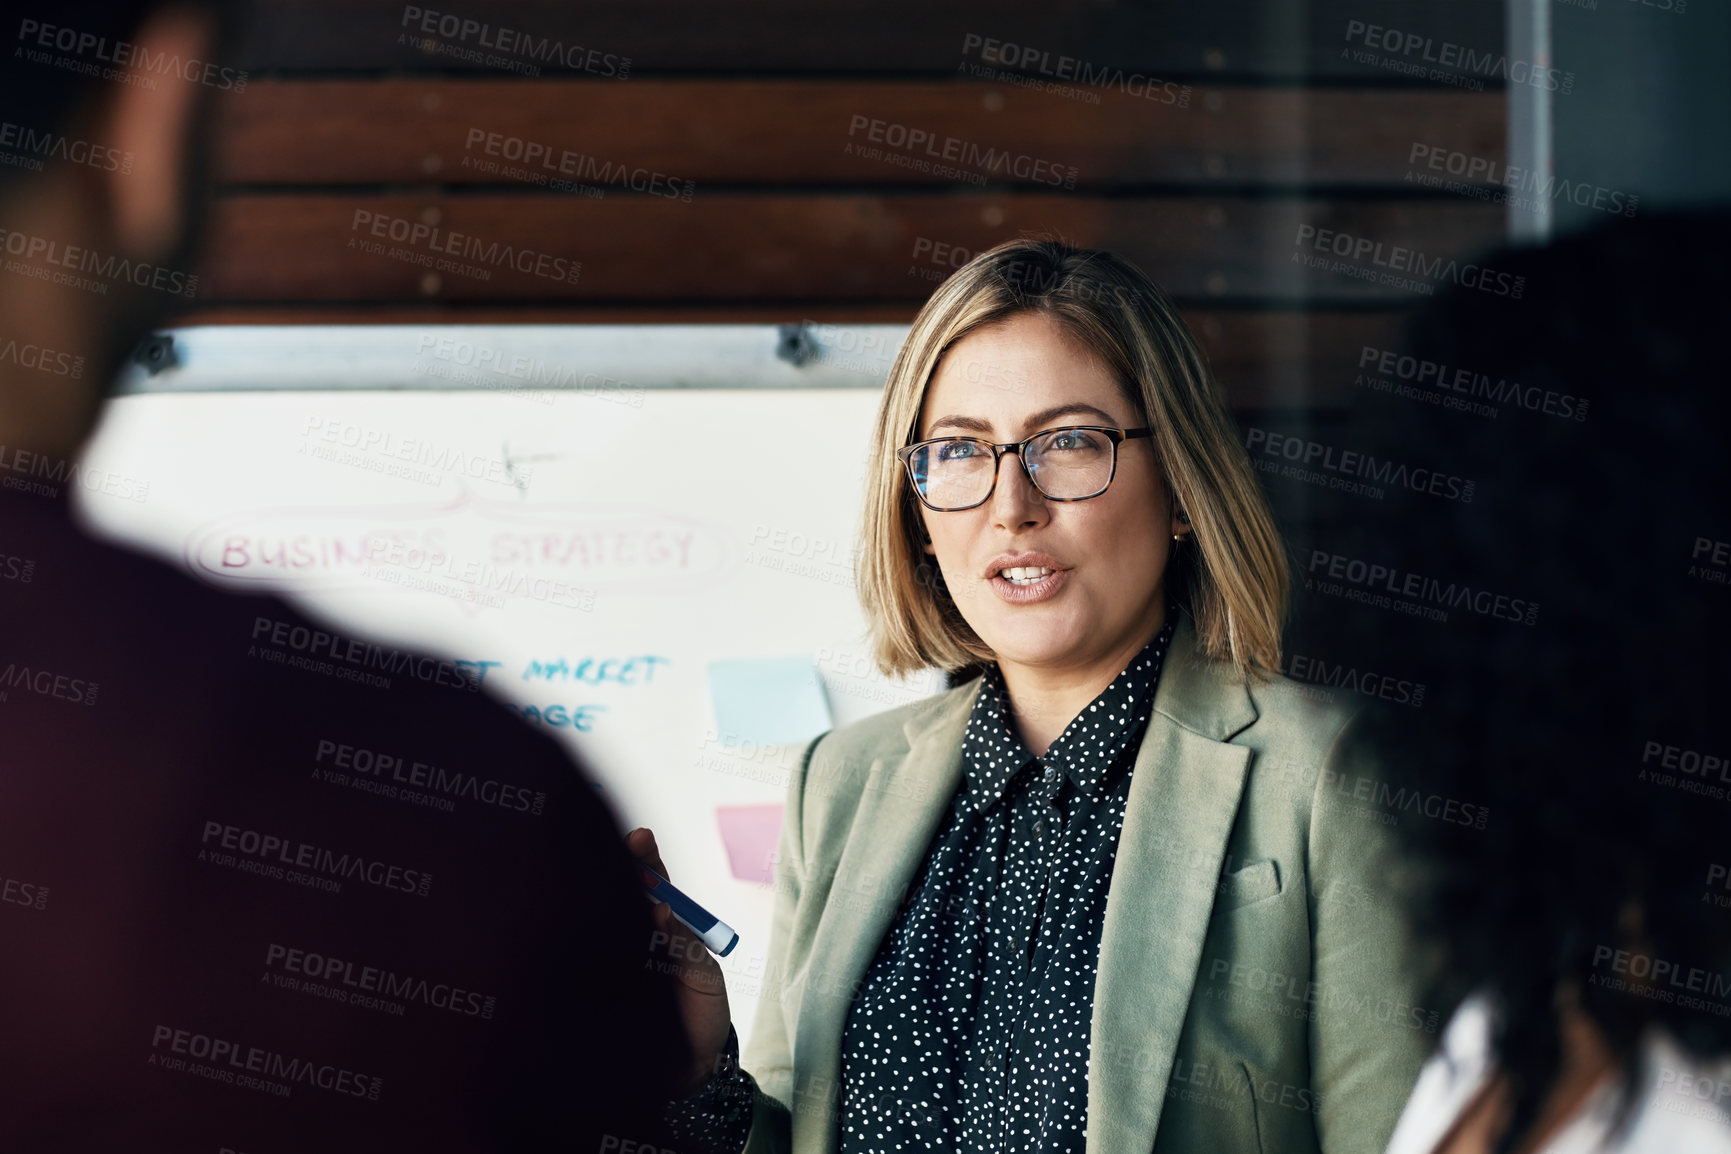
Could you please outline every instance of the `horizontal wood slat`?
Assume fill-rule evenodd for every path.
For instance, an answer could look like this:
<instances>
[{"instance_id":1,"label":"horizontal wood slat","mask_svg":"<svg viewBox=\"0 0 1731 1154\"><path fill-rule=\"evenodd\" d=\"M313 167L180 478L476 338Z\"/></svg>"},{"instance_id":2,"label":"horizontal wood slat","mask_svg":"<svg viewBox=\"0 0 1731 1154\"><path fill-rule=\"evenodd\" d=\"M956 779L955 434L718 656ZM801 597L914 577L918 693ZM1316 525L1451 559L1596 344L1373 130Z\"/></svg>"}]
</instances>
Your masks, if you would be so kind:
<instances>
[{"instance_id":1,"label":"horizontal wood slat","mask_svg":"<svg viewBox=\"0 0 1731 1154\"><path fill-rule=\"evenodd\" d=\"M1443 54L1444 43L1495 58L1505 37L1502 0L1311 0L1308 4L1231 0L1153 5L1122 0L754 0L745 4L694 0L431 0L412 6L397 0L257 0L254 34L241 53L242 64L255 70L392 70L475 71L500 75L534 68L543 77L588 72L630 76L659 72L742 73L947 73L980 60L986 38L1016 45L1030 75L1066 56L1089 65L1184 77L1353 79L1393 85L1501 86L1481 69L1449 68L1441 80L1402 68ZM1376 50L1373 59L1356 58L1373 26L1399 35L1399 51ZM543 40L563 46L562 60L550 57Z\"/></svg>"},{"instance_id":2,"label":"horizontal wood slat","mask_svg":"<svg viewBox=\"0 0 1731 1154\"><path fill-rule=\"evenodd\" d=\"M886 195L715 195L682 202L651 198L593 200L543 195L232 195L219 200L198 299L207 302L371 302L428 300L641 303L917 301L968 255L1031 229L1090 247L1110 247L1140 264L1178 298L1293 303L1411 302L1426 291L1385 282L1418 252L1428 260L1476 254L1503 235L1503 209L1470 201L1314 201L1295 198ZM1340 262L1334 270L1308 267L1320 261Z\"/></svg>"},{"instance_id":3,"label":"horizontal wood slat","mask_svg":"<svg viewBox=\"0 0 1731 1154\"><path fill-rule=\"evenodd\" d=\"M611 195L698 196L711 184L1008 184L1034 189L1168 183L1390 185L1447 170L1429 165L1452 152L1501 167L1505 154L1505 97L1500 93L1202 86L1184 95L1185 107L1109 92L1095 105L1017 87L956 82L734 81L461 80L397 78L359 81L259 81L223 106L220 179L246 185L436 184L541 187L580 186Z\"/></svg>"}]
</instances>

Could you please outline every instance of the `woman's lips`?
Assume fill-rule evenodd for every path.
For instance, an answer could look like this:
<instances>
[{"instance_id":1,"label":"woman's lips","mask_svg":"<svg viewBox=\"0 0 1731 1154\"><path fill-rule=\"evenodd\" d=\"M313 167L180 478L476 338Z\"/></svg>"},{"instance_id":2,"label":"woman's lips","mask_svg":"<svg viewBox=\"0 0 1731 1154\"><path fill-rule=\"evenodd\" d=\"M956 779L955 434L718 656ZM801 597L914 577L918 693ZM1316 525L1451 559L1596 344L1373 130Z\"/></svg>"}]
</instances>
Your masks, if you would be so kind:
<instances>
[{"instance_id":1,"label":"woman's lips","mask_svg":"<svg viewBox=\"0 0 1731 1154\"><path fill-rule=\"evenodd\" d=\"M987 584L1002 601L1012 604L1031 604L1050 599L1062 588L1070 570L1056 569L1037 581L1026 584L1014 583L997 574L988 577Z\"/></svg>"}]
</instances>

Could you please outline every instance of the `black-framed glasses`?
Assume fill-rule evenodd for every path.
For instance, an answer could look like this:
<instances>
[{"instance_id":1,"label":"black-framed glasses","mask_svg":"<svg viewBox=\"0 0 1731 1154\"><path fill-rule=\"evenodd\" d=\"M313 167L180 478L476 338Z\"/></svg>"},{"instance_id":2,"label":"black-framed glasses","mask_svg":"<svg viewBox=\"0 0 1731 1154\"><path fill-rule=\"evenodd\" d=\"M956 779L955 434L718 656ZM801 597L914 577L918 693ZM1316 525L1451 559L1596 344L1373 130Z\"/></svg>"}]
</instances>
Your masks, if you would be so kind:
<instances>
[{"instance_id":1,"label":"black-framed glasses","mask_svg":"<svg viewBox=\"0 0 1731 1154\"><path fill-rule=\"evenodd\" d=\"M1115 475L1117 448L1122 440L1153 436L1151 428L1124 429L1101 426L1068 426L1040 431L1019 442L997 444L976 438L948 437L919 442L895 450L919 499L933 511L959 511L982 505L994 492L1000 455L1013 449L1021 460L1029 480L1042 495L1051 501L1081 501L1102 495Z\"/></svg>"}]
</instances>

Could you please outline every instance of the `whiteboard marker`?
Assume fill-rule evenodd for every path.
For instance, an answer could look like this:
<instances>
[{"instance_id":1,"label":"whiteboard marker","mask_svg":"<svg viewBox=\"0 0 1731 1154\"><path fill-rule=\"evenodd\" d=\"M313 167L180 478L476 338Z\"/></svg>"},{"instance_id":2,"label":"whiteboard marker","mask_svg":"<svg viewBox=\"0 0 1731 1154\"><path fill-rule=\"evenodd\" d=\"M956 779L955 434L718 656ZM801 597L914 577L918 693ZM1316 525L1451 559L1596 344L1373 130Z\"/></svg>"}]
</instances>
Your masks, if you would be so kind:
<instances>
[{"instance_id":1,"label":"whiteboard marker","mask_svg":"<svg viewBox=\"0 0 1731 1154\"><path fill-rule=\"evenodd\" d=\"M738 934L655 871L639 863L637 867L656 879L656 885L644 883L646 892L652 901L665 901L670 907L674 917L694 932L708 949L719 956L727 956L739 940Z\"/></svg>"}]
</instances>

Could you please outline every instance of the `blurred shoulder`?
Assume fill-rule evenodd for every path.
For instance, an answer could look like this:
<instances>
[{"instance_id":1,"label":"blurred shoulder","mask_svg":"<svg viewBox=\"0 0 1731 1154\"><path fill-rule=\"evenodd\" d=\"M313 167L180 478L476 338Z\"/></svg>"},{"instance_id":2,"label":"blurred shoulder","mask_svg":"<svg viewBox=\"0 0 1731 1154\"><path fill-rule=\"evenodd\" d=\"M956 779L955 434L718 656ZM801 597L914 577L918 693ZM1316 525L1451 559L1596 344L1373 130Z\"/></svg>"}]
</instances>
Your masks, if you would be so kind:
<instances>
[{"instance_id":1,"label":"blurred shoulder","mask_svg":"<svg viewBox=\"0 0 1731 1154\"><path fill-rule=\"evenodd\" d=\"M41 667L76 674L100 686L103 709L137 736L140 756L157 747L198 751L195 759L212 764L244 755L249 764L282 751L304 758L318 757L322 742L375 749L432 765L517 765L542 781L572 776L573 760L553 736L533 729L485 683L489 663L457 660L412 645L375 638L268 590L237 590L215 584L149 551L87 532L64 509L44 504L15 518L37 564L32 579L0 607L0 621Z\"/></svg>"}]
</instances>

